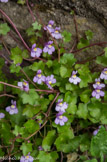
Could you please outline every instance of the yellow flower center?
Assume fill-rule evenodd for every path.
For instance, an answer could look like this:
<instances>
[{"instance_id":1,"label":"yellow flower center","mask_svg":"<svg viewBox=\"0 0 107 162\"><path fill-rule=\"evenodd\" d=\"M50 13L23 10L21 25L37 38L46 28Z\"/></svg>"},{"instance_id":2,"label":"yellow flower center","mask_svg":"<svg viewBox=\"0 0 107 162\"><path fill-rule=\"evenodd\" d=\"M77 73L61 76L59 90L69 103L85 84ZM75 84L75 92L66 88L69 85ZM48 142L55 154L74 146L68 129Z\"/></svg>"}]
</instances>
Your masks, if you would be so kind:
<instances>
[{"instance_id":1,"label":"yellow flower center","mask_svg":"<svg viewBox=\"0 0 107 162\"><path fill-rule=\"evenodd\" d=\"M76 75L75 74L71 77L76 78Z\"/></svg>"},{"instance_id":2,"label":"yellow flower center","mask_svg":"<svg viewBox=\"0 0 107 162\"><path fill-rule=\"evenodd\" d=\"M98 86L100 83L101 82L97 82Z\"/></svg>"},{"instance_id":3,"label":"yellow flower center","mask_svg":"<svg viewBox=\"0 0 107 162\"><path fill-rule=\"evenodd\" d=\"M15 108L15 106L13 105L11 105L11 108Z\"/></svg>"},{"instance_id":4,"label":"yellow flower center","mask_svg":"<svg viewBox=\"0 0 107 162\"><path fill-rule=\"evenodd\" d=\"M41 76L41 74L36 75L40 78Z\"/></svg>"},{"instance_id":5,"label":"yellow flower center","mask_svg":"<svg viewBox=\"0 0 107 162\"><path fill-rule=\"evenodd\" d=\"M37 48L34 48L35 53L37 50Z\"/></svg>"},{"instance_id":6,"label":"yellow flower center","mask_svg":"<svg viewBox=\"0 0 107 162\"><path fill-rule=\"evenodd\" d=\"M52 27L51 23L50 25L49 23L48 27Z\"/></svg>"},{"instance_id":7,"label":"yellow flower center","mask_svg":"<svg viewBox=\"0 0 107 162\"><path fill-rule=\"evenodd\" d=\"M52 84L51 80L50 82L49 80L49 84Z\"/></svg>"},{"instance_id":8,"label":"yellow flower center","mask_svg":"<svg viewBox=\"0 0 107 162\"><path fill-rule=\"evenodd\" d=\"M107 71L103 72L106 74L107 74Z\"/></svg>"},{"instance_id":9,"label":"yellow flower center","mask_svg":"<svg viewBox=\"0 0 107 162\"><path fill-rule=\"evenodd\" d=\"M62 106L62 102L60 102L59 105Z\"/></svg>"},{"instance_id":10,"label":"yellow flower center","mask_svg":"<svg viewBox=\"0 0 107 162\"><path fill-rule=\"evenodd\" d=\"M56 29L55 33L59 33L58 29L57 31Z\"/></svg>"},{"instance_id":11,"label":"yellow flower center","mask_svg":"<svg viewBox=\"0 0 107 162\"><path fill-rule=\"evenodd\" d=\"M62 119L63 118L62 114L60 117L59 115L59 119Z\"/></svg>"},{"instance_id":12,"label":"yellow flower center","mask_svg":"<svg viewBox=\"0 0 107 162\"><path fill-rule=\"evenodd\" d=\"M28 157L30 156L26 156L26 159L30 158Z\"/></svg>"},{"instance_id":13,"label":"yellow flower center","mask_svg":"<svg viewBox=\"0 0 107 162\"><path fill-rule=\"evenodd\" d=\"M51 46L53 45L48 45L49 48L53 47Z\"/></svg>"},{"instance_id":14,"label":"yellow flower center","mask_svg":"<svg viewBox=\"0 0 107 162\"><path fill-rule=\"evenodd\" d=\"M95 91L97 91L99 94L100 90L99 89Z\"/></svg>"},{"instance_id":15,"label":"yellow flower center","mask_svg":"<svg viewBox=\"0 0 107 162\"><path fill-rule=\"evenodd\" d=\"M27 83L25 82L22 83L24 84L22 85L27 86Z\"/></svg>"}]
</instances>

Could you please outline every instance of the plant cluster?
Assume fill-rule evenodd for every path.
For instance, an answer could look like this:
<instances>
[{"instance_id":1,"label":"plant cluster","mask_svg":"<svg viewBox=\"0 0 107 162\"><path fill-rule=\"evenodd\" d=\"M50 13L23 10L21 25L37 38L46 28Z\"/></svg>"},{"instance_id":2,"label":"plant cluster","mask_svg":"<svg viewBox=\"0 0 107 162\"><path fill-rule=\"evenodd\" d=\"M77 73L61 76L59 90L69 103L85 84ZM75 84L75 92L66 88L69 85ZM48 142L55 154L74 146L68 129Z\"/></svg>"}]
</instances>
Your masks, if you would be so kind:
<instances>
[{"instance_id":1,"label":"plant cluster","mask_svg":"<svg viewBox=\"0 0 107 162\"><path fill-rule=\"evenodd\" d=\"M6 18L8 23L4 22L0 24L0 32L2 44L0 46L0 122L0 159L10 159L15 158L16 160L20 159L20 162L52 162L61 161L96 162L100 160L102 162L107 159L107 88L107 47L105 47L103 52L98 56L86 60L82 62L78 62L73 54L83 50L87 50L92 46L96 45L107 44L107 42L89 44L94 34L89 30L85 32L85 38L78 39L77 27L75 13L72 11L76 30L76 43L68 53L66 47L67 43L71 43L72 38L72 34L65 30L61 32L60 27L55 27L52 19L46 26L37 12L38 21L35 20L27 0L27 5L33 18L34 22L30 28L26 30L29 46L27 44L24 40L16 27L9 17L7 16L5 12L0 9L1 14ZM3 40L4 36L11 32L11 27L13 27L24 45L25 49L22 50L19 46L10 49ZM92 70L89 65L91 60L95 60L96 64L102 65L102 70L98 72ZM3 67L8 68L13 77L9 78L3 72ZM3 48L9 54L6 58ZM1 0L1 2L9 2L5 0ZM8 25L9 22L11 26Z\"/></svg>"}]
</instances>

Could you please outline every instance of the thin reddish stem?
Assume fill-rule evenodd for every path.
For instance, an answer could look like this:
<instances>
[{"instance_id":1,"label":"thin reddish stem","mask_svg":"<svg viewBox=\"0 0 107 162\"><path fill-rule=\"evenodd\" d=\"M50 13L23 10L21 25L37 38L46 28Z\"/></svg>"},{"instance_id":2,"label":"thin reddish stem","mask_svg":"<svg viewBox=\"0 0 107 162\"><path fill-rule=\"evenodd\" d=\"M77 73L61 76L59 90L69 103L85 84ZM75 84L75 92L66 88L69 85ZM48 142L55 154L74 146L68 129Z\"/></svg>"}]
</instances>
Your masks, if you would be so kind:
<instances>
[{"instance_id":1,"label":"thin reddish stem","mask_svg":"<svg viewBox=\"0 0 107 162\"><path fill-rule=\"evenodd\" d=\"M102 46L103 44L107 44L107 42L101 42L97 43L91 44L87 46L80 49L74 51L70 50L70 54L71 52L74 53L80 52L80 51L85 49L89 47L96 46Z\"/></svg>"},{"instance_id":2,"label":"thin reddish stem","mask_svg":"<svg viewBox=\"0 0 107 162\"><path fill-rule=\"evenodd\" d=\"M36 21L34 20L36 20L32 11L29 5L28 0L26 0L26 3L29 11L31 15L34 22Z\"/></svg>"},{"instance_id":3,"label":"thin reddish stem","mask_svg":"<svg viewBox=\"0 0 107 162\"><path fill-rule=\"evenodd\" d=\"M7 19L13 27L17 33L24 45L30 53L31 50L30 49L24 40L16 27L12 21L7 15L5 12L0 9L0 11Z\"/></svg>"}]
</instances>

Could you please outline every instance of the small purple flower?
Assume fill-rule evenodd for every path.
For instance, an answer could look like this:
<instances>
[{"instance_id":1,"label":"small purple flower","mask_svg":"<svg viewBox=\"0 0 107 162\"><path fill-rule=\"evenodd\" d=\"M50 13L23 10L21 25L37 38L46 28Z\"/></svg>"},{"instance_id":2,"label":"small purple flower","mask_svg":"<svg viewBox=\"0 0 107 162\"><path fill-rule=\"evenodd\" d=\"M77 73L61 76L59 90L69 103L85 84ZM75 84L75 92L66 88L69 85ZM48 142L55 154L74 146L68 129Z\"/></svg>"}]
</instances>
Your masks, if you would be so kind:
<instances>
[{"instance_id":1,"label":"small purple flower","mask_svg":"<svg viewBox=\"0 0 107 162\"><path fill-rule=\"evenodd\" d=\"M68 105L66 102L62 103L63 101L63 99L59 99L57 103L56 104L55 110L58 111L65 112L65 109L67 109Z\"/></svg>"},{"instance_id":2,"label":"small purple flower","mask_svg":"<svg viewBox=\"0 0 107 162\"><path fill-rule=\"evenodd\" d=\"M69 78L69 82L72 83L76 84L75 85L79 83L81 80L80 78L76 76L77 72L78 71L73 71L71 77Z\"/></svg>"},{"instance_id":3,"label":"small purple flower","mask_svg":"<svg viewBox=\"0 0 107 162\"><path fill-rule=\"evenodd\" d=\"M55 80L54 75L50 75L52 76L49 76L45 78L45 82L49 89L52 89L51 83L52 84L56 83L56 78Z\"/></svg>"},{"instance_id":4,"label":"small purple flower","mask_svg":"<svg viewBox=\"0 0 107 162\"><path fill-rule=\"evenodd\" d=\"M16 101L11 100L11 104L13 105L6 107L6 111L9 112L10 115L17 114L18 112L18 110L16 106Z\"/></svg>"},{"instance_id":5,"label":"small purple flower","mask_svg":"<svg viewBox=\"0 0 107 162\"><path fill-rule=\"evenodd\" d=\"M42 49L38 48L36 48L36 44L33 44L32 47L31 52L31 56L34 57L40 57L42 52Z\"/></svg>"},{"instance_id":6,"label":"small purple flower","mask_svg":"<svg viewBox=\"0 0 107 162\"><path fill-rule=\"evenodd\" d=\"M94 136L97 135L98 132L101 127L100 125L98 128L99 129L96 129L93 133Z\"/></svg>"},{"instance_id":7,"label":"small purple flower","mask_svg":"<svg viewBox=\"0 0 107 162\"><path fill-rule=\"evenodd\" d=\"M51 19L48 23L48 24L45 28L44 26L44 30L45 30L49 29L47 30L52 33L54 30L52 27L52 26L54 23L53 19L52 21Z\"/></svg>"},{"instance_id":8,"label":"small purple flower","mask_svg":"<svg viewBox=\"0 0 107 162\"><path fill-rule=\"evenodd\" d=\"M20 66L20 63L17 63L16 66Z\"/></svg>"},{"instance_id":9,"label":"small purple flower","mask_svg":"<svg viewBox=\"0 0 107 162\"><path fill-rule=\"evenodd\" d=\"M5 114L4 113L0 113L0 120L5 117Z\"/></svg>"},{"instance_id":10,"label":"small purple flower","mask_svg":"<svg viewBox=\"0 0 107 162\"><path fill-rule=\"evenodd\" d=\"M41 151L43 150L42 146L38 146L38 150Z\"/></svg>"},{"instance_id":11,"label":"small purple flower","mask_svg":"<svg viewBox=\"0 0 107 162\"><path fill-rule=\"evenodd\" d=\"M27 92L29 91L29 83L27 81L23 80L23 82L18 82L18 86L23 90Z\"/></svg>"},{"instance_id":12,"label":"small purple flower","mask_svg":"<svg viewBox=\"0 0 107 162\"><path fill-rule=\"evenodd\" d=\"M38 70L36 75L33 79L33 80L35 83L38 82L36 83L41 84L43 82L45 82L45 76L41 75L42 71L40 70Z\"/></svg>"},{"instance_id":13,"label":"small purple flower","mask_svg":"<svg viewBox=\"0 0 107 162\"><path fill-rule=\"evenodd\" d=\"M93 84L94 89L95 88L96 89L100 89L106 86L104 85L106 84L100 83L100 78L97 79L95 79L95 82L97 83Z\"/></svg>"},{"instance_id":14,"label":"small purple flower","mask_svg":"<svg viewBox=\"0 0 107 162\"><path fill-rule=\"evenodd\" d=\"M20 162L33 162L34 159L31 155L30 157L30 153L26 156L21 156Z\"/></svg>"},{"instance_id":15,"label":"small purple flower","mask_svg":"<svg viewBox=\"0 0 107 162\"><path fill-rule=\"evenodd\" d=\"M67 123L68 119L67 117L62 115L63 113L64 112L60 112L57 114L56 115L55 123L61 125L62 127L65 123L66 121Z\"/></svg>"},{"instance_id":16,"label":"small purple flower","mask_svg":"<svg viewBox=\"0 0 107 162\"><path fill-rule=\"evenodd\" d=\"M48 41L50 42L46 43L45 47L43 48L43 52L47 53L47 51L50 56L55 50L54 46L52 46L53 41Z\"/></svg>"},{"instance_id":17,"label":"small purple flower","mask_svg":"<svg viewBox=\"0 0 107 162\"><path fill-rule=\"evenodd\" d=\"M62 35L58 32L60 31L60 27L56 27L54 30L54 32L52 32L52 36L57 39L61 39L62 37Z\"/></svg>"},{"instance_id":18,"label":"small purple flower","mask_svg":"<svg viewBox=\"0 0 107 162\"><path fill-rule=\"evenodd\" d=\"M5 3L9 1L7 0L0 0L0 2L4 2Z\"/></svg>"},{"instance_id":19,"label":"small purple flower","mask_svg":"<svg viewBox=\"0 0 107 162\"><path fill-rule=\"evenodd\" d=\"M105 93L99 89L95 89L92 93L92 96L95 97L97 98L95 99L99 99L101 95L101 97L103 97Z\"/></svg>"},{"instance_id":20,"label":"small purple flower","mask_svg":"<svg viewBox=\"0 0 107 162\"><path fill-rule=\"evenodd\" d=\"M103 79L107 80L107 68L105 68L101 73L100 78Z\"/></svg>"},{"instance_id":21,"label":"small purple flower","mask_svg":"<svg viewBox=\"0 0 107 162\"><path fill-rule=\"evenodd\" d=\"M98 129L94 131L93 134L94 136L97 135L97 134L99 130L100 129Z\"/></svg>"}]
</instances>

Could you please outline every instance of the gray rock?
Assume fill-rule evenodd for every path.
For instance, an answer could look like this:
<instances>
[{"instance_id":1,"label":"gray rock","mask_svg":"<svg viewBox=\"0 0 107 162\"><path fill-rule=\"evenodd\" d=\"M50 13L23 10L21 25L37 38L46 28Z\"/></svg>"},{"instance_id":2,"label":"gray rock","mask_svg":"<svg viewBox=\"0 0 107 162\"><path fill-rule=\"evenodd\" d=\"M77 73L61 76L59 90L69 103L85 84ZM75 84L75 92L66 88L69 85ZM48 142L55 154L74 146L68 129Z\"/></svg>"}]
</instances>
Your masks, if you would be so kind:
<instances>
[{"instance_id":1,"label":"gray rock","mask_svg":"<svg viewBox=\"0 0 107 162\"><path fill-rule=\"evenodd\" d=\"M69 1L62 0L56 1L58 0L44 0L34 1L32 0L32 3L34 3L34 7L32 8L33 12L37 19L36 11L38 10L38 12L41 18L46 25L51 18L55 21L55 25L60 26L61 26L62 31L67 30L72 33L72 42L68 45L68 51L72 48L73 40L75 37L75 28L73 18L73 16L69 14L71 10L74 6L78 15L76 18L78 29L78 34L79 38L83 37L86 30L91 30L94 34L93 40L89 43L106 41L107 39L106 30L100 22L100 21L91 16L94 14L94 10L96 10L96 15L99 10L98 7L98 2L100 1L86 0L88 1L82 0L67 0ZM30 27L33 21L27 7L19 5L15 2L10 1L6 4L2 3L0 4L0 8L9 16L23 36L25 39L25 30ZM98 54L102 51L102 47L94 46L86 51L75 54L75 57L79 60L83 60L89 58ZM12 38L8 37L8 35L4 38L6 42L10 47L16 46L16 42L12 42ZM100 12L106 16L106 9L105 0L103 0L102 8ZM20 40L17 35L13 35L19 40ZM102 1L99 2L100 6ZM89 11L93 10L93 12ZM1 14L0 18L2 18Z\"/></svg>"}]
</instances>

